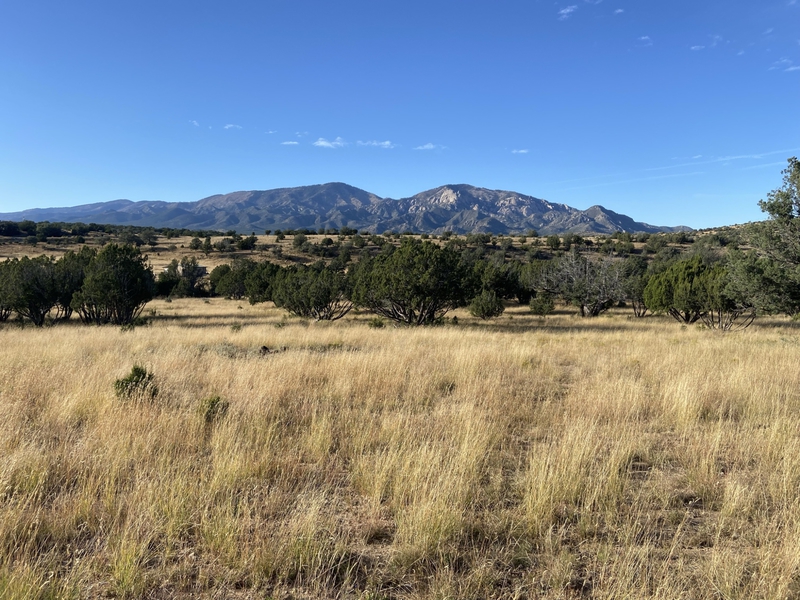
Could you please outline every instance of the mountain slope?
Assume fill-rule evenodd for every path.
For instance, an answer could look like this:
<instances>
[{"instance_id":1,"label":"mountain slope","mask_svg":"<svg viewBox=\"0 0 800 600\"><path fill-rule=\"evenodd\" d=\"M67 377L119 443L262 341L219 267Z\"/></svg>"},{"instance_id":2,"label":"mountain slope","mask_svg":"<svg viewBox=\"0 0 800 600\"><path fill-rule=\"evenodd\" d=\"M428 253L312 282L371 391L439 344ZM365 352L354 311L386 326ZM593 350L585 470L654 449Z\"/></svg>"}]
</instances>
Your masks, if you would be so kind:
<instances>
[{"instance_id":1,"label":"mountain slope","mask_svg":"<svg viewBox=\"0 0 800 600\"><path fill-rule=\"evenodd\" d=\"M234 230L243 233L262 231L266 229L337 228L344 226L380 232L388 230L439 233L448 230L458 233L482 232L501 233L522 233L533 228L542 234L571 232L609 234L616 231L639 232L675 231L689 228L652 226L596 205L584 211L510 191L492 190L463 184L442 186L401 200L385 199L341 182L317 185L261 191L244 191L212 196L195 202L175 202L118 200L66 208L32 209L20 212L0 214L2 220L26 220L60 222L88 222L176 228Z\"/></svg>"}]
</instances>

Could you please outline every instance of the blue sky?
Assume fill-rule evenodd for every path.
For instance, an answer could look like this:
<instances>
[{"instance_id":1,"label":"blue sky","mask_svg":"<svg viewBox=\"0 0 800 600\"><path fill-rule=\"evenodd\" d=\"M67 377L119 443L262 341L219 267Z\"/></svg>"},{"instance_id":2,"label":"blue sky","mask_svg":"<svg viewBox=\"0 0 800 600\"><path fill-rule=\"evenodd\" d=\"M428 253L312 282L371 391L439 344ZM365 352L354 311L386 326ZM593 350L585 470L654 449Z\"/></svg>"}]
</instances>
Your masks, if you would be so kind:
<instances>
[{"instance_id":1,"label":"blue sky","mask_svg":"<svg viewBox=\"0 0 800 600\"><path fill-rule=\"evenodd\" d=\"M762 219L756 202L779 185L787 157L800 154L800 0L667 0L325 1L60 1L27 0L2 3L0 13L0 212L105 201L114 199L192 201L217 193L342 181L385 197L399 198L452 182L520 192L581 208L597 204L653 224L705 227Z\"/></svg>"}]
</instances>

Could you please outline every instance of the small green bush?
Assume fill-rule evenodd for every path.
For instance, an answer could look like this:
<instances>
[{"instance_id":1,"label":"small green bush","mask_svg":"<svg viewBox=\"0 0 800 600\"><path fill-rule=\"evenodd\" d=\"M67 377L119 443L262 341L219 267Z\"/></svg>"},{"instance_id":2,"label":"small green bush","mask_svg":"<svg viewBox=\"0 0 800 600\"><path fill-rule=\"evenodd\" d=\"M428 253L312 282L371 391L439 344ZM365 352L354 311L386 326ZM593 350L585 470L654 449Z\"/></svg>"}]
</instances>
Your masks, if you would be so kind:
<instances>
[{"instance_id":1,"label":"small green bush","mask_svg":"<svg viewBox=\"0 0 800 600\"><path fill-rule=\"evenodd\" d=\"M533 314L541 316L545 316L552 313L555 307L553 299L551 295L546 293L540 293L530 300L530 309Z\"/></svg>"},{"instance_id":2,"label":"small green bush","mask_svg":"<svg viewBox=\"0 0 800 600\"><path fill-rule=\"evenodd\" d=\"M139 316L134 318L131 322L121 325L120 331L124 332L128 332L133 331L137 327L143 327L148 326L152 323L148 319L144 317Z\"/></svg>"},{"instance_id":3,"label":"small green bush","mask_svg":"<svg viewBox=\"0 0 800 600\"><path fill-rule=\"evenodd\" d=\"M229 402L223 399L219 396L212 396L201 401L200 408L200 413L205 423L210 424L220 421L225 415L229 408Z\"/></svg>"},{"instance_id":4,"label":"small green bush","mask_svg":"<svg viewBox=\"0 0 800 600\"><path fill-rule=\"evenodd\" d=\"M383 319L379 317L372 317L368 322L368 326L371 328L382 328L386 325L385 324Z\"/></svg>"},{"instance_id":5,"label":"small green bush","mask_svg":"<svg viewBox=\"0 0 800 600\"><path fill-rule=\"evenodd\" d=\"M469 306L469 311L471 315L485 320L499 316L504 312L504 307L502 301L493 290L485 290L473 299Z\"/></svg>"},{"instance_id":6,"label":"small green bush","mask_svg":"<svg viewBox=\"0 0 800 600\"><path fill-rule=\"evenodd\" d=\"M124 400L134 399L147 400L153 400L158 394L158 388L154 381L154 375L145 368L139 365L134 365L129 375L124 378L117 379L114 384L115 393L119 399Z\"/></svg>"}]
</instances>

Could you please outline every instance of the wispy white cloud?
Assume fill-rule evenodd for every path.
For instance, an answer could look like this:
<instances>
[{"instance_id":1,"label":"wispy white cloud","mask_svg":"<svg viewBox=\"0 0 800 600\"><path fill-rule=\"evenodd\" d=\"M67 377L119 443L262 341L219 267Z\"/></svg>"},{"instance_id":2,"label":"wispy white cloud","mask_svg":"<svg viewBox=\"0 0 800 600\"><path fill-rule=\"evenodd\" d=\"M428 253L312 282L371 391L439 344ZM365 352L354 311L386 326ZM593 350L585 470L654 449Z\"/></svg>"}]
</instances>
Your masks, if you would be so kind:
<instances>
[{"instance_id":1,"label":"wispy white cloud","mask_svg":"<svg viewBox=\"0 0 800 600\"><path fill-rule=\"evenodd\" d=\"M199 123L195 120L190 120L189 123L196 127L199 127Z\"/></svg>"},{"instance_id":2,"label":"wispy white cloud","mask_svg":"<svg viewBox=\"0 0 800 600\"><path fill-rule=\"evenodd\" d=\"M397 147L390 141L378 141L372 140L370 141L357 141L357 146L376 147L386 149L391 149Z\"/></svg>"},{"instance_id":3,"label":"wispy white cloud","mask_svg":"<svg viewBox=\"0 0 800 600\"><path fill-rule=\"evenodd\" d=\"M239 125L235 124L226 124L224 127L224 129L228 130L232 129L236 129L239 130L243 128Z\"/></svg>"},{"instance_id":4,"label":"wispy white cloud","mask_svg":"<svg viewBox=\"0 0 800 600\"><path fill-rule=\"evenodd\" d=\"M703 157L703 155L696 155L691 157L693 158L691 159L695 160L699 159Z\"/></svg>"},{"instance_id":5,"label":"wispy white cloud","mask_svg":"<svg viewBox=\"0 0 800 600\"><path fill-rule=\"evenodd\" d=\"M637 40L639 43L645 46L652 46L653 44L652 40L649 35L644 35L646 36L640 36Z\"/></svg>"},{"instance_id":6,"label":"wispy white cloud","mask_svg":"<svg viewBox=\"0 0 800 600\"><path fill-rule=\"evenodd\" d=\"M566 20L578 9L578 5L570 5L565 8L561 9L558 13L558 20Z\"/></svg>"},{"instance_id":7,"label":"wispy white cloud","mask_svg":"<svg viewBox=\"0 0 800 600\"><path fill-rule=\"evenodd\" d=\"M320 138L315 142L313 144L314 146L326 148L335 149L344 147L347 143L340 137L338 137L331 141L324 138Z\"/></svg>"},{"instance_id":8,"label":"wispy white cloud","mask_svg":"<svg viewBox=\"0 0 800 600\"><path fill-rule=\"evenodd\" d=\"M774 28L767 28L763 33L763 35L768 35L774 32Z\"/></svg>"},{"instance_id":9,"label":"wispy white cloud","mask_svg":"<svg viewBox=\"0 0 800 600\"><path fill-rule=\"evenodd\" d=\"M280 145L294 146L299 145L299 142L295 141L285 141L280 143L282 144Z\"/></svg>"},{"instance_id":10,"label":"wispy white cloud","mask_svg":"<svg viewBox=\"0 0 800 600\"><path fill-rule=\"evenodd\" d=\"M791 72L800 70L800 66L794 65L796 66L791 66L784 70L787 72Z\"/></svg>"},{"instance_id":11,"label":"wispy white cloud","mask_svg":"<svg viewBox=\"0 0 800 600\"><path fill-rule=\"evenodd\" d=\"M619 8L621 9L616 9L614 12L614 14L623 14L625 12L624 9L623 9Z\"/></svg>"},{"instance_id":12,"label":"wispy white cloud","mask_svg":"<svg viewBox=\"0 0 800 600\"><path fill-rule=\"evenodd\" d=\"M444 149L445 147L446 146L437 145L429 142L423 145L413 148L415 150L429 150Z\"/></svg>"},{"instance_id":13,"label":"wispy white cloud","mask_svg":"<svg viewBox=\"0 0 800 600\"><path fill-rule=\"evenodd\" d=\"M269 130L264 133L269 134L274 134L278 132L274 130L273 130Z\"/></svg>"},{"instance_id":14,"label":"wispy white cloud","mask_svg":"<svg viewBox=\"0 0 800 600\"><path fill-rule=\"evenodd\" d=\"M595 5L599 4L604 0L584 0L586 3Z\"/></svg>"},{"instance_id":15,"label":"wispy white cloud","mask_svg":"<svg viewBox=\"0 0 800 600\"><path fill-rule=\"evenodd\" d=\"M529 153L529 149L513 149L511 152L514 154L527 154Z\"/></svg>"},{"instance_id":16,"label":"wispy white cloud","mask_svg":"<svg viewBox=\"0 0 800 600\"><path fill-rule=\"evenodd\" d=\"M310 133L306 131L298 131L294 134L298 137L304 137L308 135Z\"/></svg>"},{"instance_id":17,"label":"wispy white cloud","mask_svg":"<svg viewBox=\"0 0 800 600\"><path fill-rule=\"evenodd\" d=\"M700 44L691 46L690 49L693 51L699 51L708 48L714 48L724 41L723 37L719 35L709 35L711 41L706 45Z\"/></svg>"},{"instance_id":18,"label":"wispy white cloud","mask_svg":"<svg viewBox=\"0 0 800 600\"><path fill-rule=\"evenodd\" d=\"M784 57L779 60L774 62L772 66L769 67L769 70L781 70L787 72L798 70L799 67L795 66L793 60Z\"/></svg>"}]
</instances>

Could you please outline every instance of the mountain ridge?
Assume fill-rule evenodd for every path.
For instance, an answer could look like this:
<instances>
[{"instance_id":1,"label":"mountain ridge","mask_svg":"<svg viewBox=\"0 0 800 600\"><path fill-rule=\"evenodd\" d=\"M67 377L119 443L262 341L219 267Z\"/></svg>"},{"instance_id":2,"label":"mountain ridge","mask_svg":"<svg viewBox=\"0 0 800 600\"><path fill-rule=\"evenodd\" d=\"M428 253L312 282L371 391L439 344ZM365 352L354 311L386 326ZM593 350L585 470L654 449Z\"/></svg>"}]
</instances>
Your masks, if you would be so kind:
<instances>
[{"instance_id":1,"label":"mountain ridge","mask_svg":"<svg viewBox=\"0 0 800 600\"><path fill-rule=\"evenodd\" d=\"M532 229L542 234L580 233L610 234L617 231L654 233L691 230L684 226L654 226L597 205L582 210L512 191L487 189L466 184L443 185L402 199L383 198L340 181L299 187L243 191L212 195L192 202L138 201L121 199L70 207L38 208L10 213L0 213L0 220L68 222L82 221L109 224L200 229L221 229L247 233L268 229L333 228L348 227L379 232L388 230L438 234L448 230L457 233L524 233Z\"/></svg>"}]
</instances>

